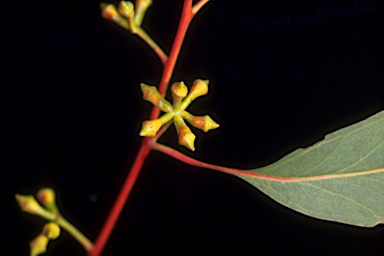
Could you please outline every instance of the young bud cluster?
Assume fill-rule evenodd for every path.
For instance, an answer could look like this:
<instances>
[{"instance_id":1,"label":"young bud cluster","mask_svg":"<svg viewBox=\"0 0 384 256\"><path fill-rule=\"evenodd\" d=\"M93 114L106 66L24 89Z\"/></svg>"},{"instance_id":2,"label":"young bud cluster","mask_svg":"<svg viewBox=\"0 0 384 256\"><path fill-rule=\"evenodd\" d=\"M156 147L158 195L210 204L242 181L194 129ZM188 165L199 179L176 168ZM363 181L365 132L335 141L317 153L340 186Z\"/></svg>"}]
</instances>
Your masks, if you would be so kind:
<instances>
[{"instance_id":1,"label":"young bud cluster","mask_svg":"<svg viewBox=\"0 0 384 256\"><path fill-rule=\"evenodd\" d=\"M117 8L112 4L107 4L103 3L100 5L102 12L102 16L106 19L114 22L124 28L130 30L135 33L135 27L140 27L144 18L145 14L147 10L152 4L152 0L137 0L135 5L129 1L121 1Z\"/></svg>"},{"instance_id":2,"label":"young bud cluster","mask_svg":"<svg viewBox=\"0 0 384 256\"><path fill-rule=\"evenodd\" d=\"M193 100L208 93L208 87L209 81L205 80L197 79L193 84L189 93L188 94L188 89L184 82L177 82L172 84L171 90L173 101L173 105L172 105L160 95L155 86L149 86L141 83L141 87L143 94L143 98L161 109L165 114L157 119L143 122L141 131L140 132L140 136L148 136L153 137L163 125L172 119L177 131L179 144L193 151L195 150L194 143L196 137L185 123L184 119L194 126L206 132L212 129L216 129L220 126L207 115L205 116L194 116L185 110Z\"/></svg>"},{"instance_id":3,"label":"young bud cluster","mask_svg":"<svg viewBox=\"0 0 384 256\"><path fill-rule=\"evenodd\" d=\"M129 29L129 24L127 20L122 16L119 13L116 8L113 4L102 4L104 3L100 4L100 5L102 12L102 17L106 19L114 22L120 26L126 29Z\"/></svg>"},{"instance_id":4,"label":"young bud cluster","mask_svg":"<svg viewBox=\"0 0 384 256\"><path fill-rule=\"evenodd\" d=\"M36 196L38 200L38 202L33 195L22 195L16 194L15 197L20 207L23 211L33 215L36 215L44 219L49 221L43 228L41 233L34 239L30 243L30 255L35 256L40 255L46 252L49 240L53 240L59 237L61 229L57 223L57 218L59 215L57 207L55 201L55 193L53 189L49 188L43 188L39 190ZM40 206L39 202L42 204Z\"/></svg>"}]
</instances>

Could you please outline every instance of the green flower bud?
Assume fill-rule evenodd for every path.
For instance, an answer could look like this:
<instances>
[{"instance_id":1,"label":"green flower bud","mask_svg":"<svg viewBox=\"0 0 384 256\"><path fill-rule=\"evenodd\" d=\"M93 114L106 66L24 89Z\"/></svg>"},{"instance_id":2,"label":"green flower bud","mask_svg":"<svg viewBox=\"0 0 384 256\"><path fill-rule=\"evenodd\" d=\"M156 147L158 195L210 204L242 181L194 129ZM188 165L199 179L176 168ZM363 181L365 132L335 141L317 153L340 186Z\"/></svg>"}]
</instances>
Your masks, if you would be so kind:
<instances>
[{"instance_id":1,"label":"green flower bud","mask_svg":"<svg viewBox=\"0 0 384 256\"><path fill-rule=\"evenodd\" d=\"M197 116L197 117L192 115L186 111L183 111L182 113L182 117L195 127L200 129L206 132L212 129L215 129L219 127L219 124L218 124L211 119L208 115L202 116Z\"/></svg>"},{"instance_id":2,"label":"green flower bud","mask_svg":"<svg viewBox=\"0 0 384 256\"><path fill-rule=\"evenodd\" d=\"M60 234L60 228L57 224L53 222L48 222L50 223L46 223L43 228L42 234L49 238L50 240L54 240L58 238Z\"/></svg>"},{"instance_id":3,"label":"green flower bud","mask_svg":"<svg viewBox=\"0 0 384 256\"><path fill-rule=\"evenodd\" d=\"M152 0L136 0L136 6L135 4L136 10L135 18L135 22L139 27L142 23L142 21L148 8L152 5Z\"/></svg>"},{"instance_id":4,"label":"green flower bud","mask_svg":"<svg viewBox=\"0 0 384 256\"><path fill-rule=\"evenodd\" d=\"M119 4L118 9L119 13L123 16L129 19L134 17L134 6L132 2L126 1L121 1Z\"/></svg>"},{"instance_id":5,"label":"green flower bud","mask_svg":"<svg viewBox=\"0 0 384 256\"><path fill-rule=\"evenodd\" d=\"M42 234L40 234L34 239L30 242L30 255L33 256L37 256L42 254L46 252L48 243L49 242L49 238Z\"/></svg>"},{"instance_id":6,"label":"green flower bud","mask_svg":"<svg viewBox=\"0 0 384 256\"><path fill-rule=\"evenodd\" d=\"M171 104L166 100L162 97L155 86L149 86L143 83L141 85L141 89L143 93L143 99L144 99L150 102L159 108L164 112L169 112L173 111L173 108Z\"/></svg>"},{"instance_id":7,"label":"green flower bud","mask_svg":"<svg viewBox=\"0 0 384 256\"><path fill-rule=\"evenodd\" d=\"M195 150L194 143L196 137L191 131L185 123L183 119L180 115L175 115L173 119L178 135L178 141L180 145L184 146L193 151Z\"/></svg>"},{"instance_id":8,"label":"green flower bud","mask_svg":"<svg viewBox=\"0 0 384 256\"><path fill-rule=\"evenodd\" d=\"M198 97L202 96L208 93L208 88L209 80L204 80L199 79L195 80L191 88L190 92L183 101L181 105L181 109L184 110L188 107L191 102Z\"/></svg>"}]
</instances>

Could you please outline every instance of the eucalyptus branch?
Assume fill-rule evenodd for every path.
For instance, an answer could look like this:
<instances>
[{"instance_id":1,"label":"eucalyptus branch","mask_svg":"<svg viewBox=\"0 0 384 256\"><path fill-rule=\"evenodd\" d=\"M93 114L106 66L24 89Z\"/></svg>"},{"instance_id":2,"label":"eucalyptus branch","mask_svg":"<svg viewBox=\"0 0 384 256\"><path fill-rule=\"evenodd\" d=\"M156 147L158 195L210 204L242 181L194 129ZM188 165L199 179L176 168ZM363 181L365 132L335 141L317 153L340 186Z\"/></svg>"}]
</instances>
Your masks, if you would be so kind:
<instances>
[{"instance_id":1,"label":"eucalyptus branch","mask_svg":"<svg viewBox=\"0 0 384 256\"><path fill-rule=\"evenodd\" d=\"M100 255L104 248L125 204L136 181L146 158L151 150L150 146L152 140L148 138L144 138L140 147L137 155L120 192L116 199L116 200L94 244L93 248L89 254L89 256L96 256ZM177 60L186 32L193 17L192 8L192 0L184 0L184 3L178 29L168 59L163 63L164 67L162 76L159 87L159 91L164 97ZM150 116L150 120L158 118L160 114L160 109L154 105Z\"/></svg>"},{"instance_id":2,"label":"eucalyptus branch","mask_svg":"<svg viewBox=\"0 0 384 256\"><path fill-rule=\"evenodd\" d=\"M94 244L76 228L59 214L54 203L46 203L46 198L41 199L46 209L42 207L30 196L16 196L21 207L52 222L49 226L49 231L41 234L31 242L31 255L38 255L45 252L48 242L53 239L49 234L55 231L55 239L58 235L61 227L73 236L83 246L90 256L100 256L112 232L144 164L145 160L157 141L167 129L171 123L172 118L178 132L179 142L194 151L193 143L195 136L185 124L184 119L194 126L205 131L219 127L212 119L207 116L195 117L184 110L195 98L204 95L208 92L208 80L196 79L188 95L188 90L183 82L174 83L172 91L173 105L164 104L167 100L157 101L165 95L187 31L191 21L195 15L208 0L201 0L192 7L192 0L184 0L180 22L172 46L169 58L154 40L140 27L147 9L152 4L152 0L137 0L135 7L131 2L121 1L118 8L111 4L101 4L103 18L110 20L143 39L159 57L163 64L163 72L158 89L153 95L154 88L144 85L142 89L148 90L148 100L155 104L150 115L150 121L146 121L150 128L141 132L145 134L148 130L152 138L144 137L133 164L109 214ZM151 124L156 124L159 128L152 132ZM158 119L160 114L160 109L168 113ZM54 196L49 195L50 200L54 202Z\"/></svg>"},{"instance_id":3,"label":"eucalyptus branch","mask_svg":"<svg viewBox=\"0 0 384 256\"><path fill-rule=\"evenodd\" d=\"M30 255L35 256L45 253L49 242L59 237L62 228L81 244L90 256L100 256L112 233L150 152L155 150L190 165L234 175L246 181L285 206L316 218L364 227L372 227L384 222L384 204L382 180L384 180L383 158L384 150L384 135L382 128L384 124L384 111L356 124L342 129L331 134L308 149L299 149L270 165L248 171L206 163L188 156L168 146L157 142L173 122L176 128L179 144L195 151L194 142L196 137L185 122L206 132L220 126L208 116L194 116L185 110L193 100L208 93L209 80L196 79L190 89L181 81L172 84L171 90L173 101L171 105L165 98L189 25L196 14L210 0L199 0L194 6L192 0L184 0L180 20L169 55L153 40L141 26L147 10L152 4L152 0L136 0L134 4L128 1L121 1L117 9L113 4L101 4L102 16L138 36L149 45L162 62L163 70L158 87L141 84L144 99L154 104L148 119L143 122L140 135L144 137L122 187L96 239L94 244L73 225L61 215L56 205L54 191L49 188L42 188L36 196L16 194L15 198L23 211L41 218L47 221L40 234L30 242ZM166 112L160 117L160 111Z\"/></svg>"}]
</instances>

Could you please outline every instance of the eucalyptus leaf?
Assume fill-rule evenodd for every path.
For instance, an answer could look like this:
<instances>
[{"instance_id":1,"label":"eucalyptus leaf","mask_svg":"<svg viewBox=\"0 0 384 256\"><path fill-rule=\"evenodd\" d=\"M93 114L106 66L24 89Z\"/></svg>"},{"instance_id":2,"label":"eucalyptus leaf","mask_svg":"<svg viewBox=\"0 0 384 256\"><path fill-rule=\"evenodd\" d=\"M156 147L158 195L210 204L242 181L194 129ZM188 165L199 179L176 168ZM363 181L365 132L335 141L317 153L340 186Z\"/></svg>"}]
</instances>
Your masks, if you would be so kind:
<instances>
[{"instance_id":1,"label":"eucalyptus leaf","mask_svg":"<svg viewBox=\"0 0 384 256\"><path fill-rule=\"evenodd\" d=\"M290 208L307 215L326 220L366 227L371 227L384 222L384 110L365 120L327 135L324 140L306 149L299 149L268 166L248 171L241 171L232 173L248 182L278 202Z\"/></svg>"}]
</instances>

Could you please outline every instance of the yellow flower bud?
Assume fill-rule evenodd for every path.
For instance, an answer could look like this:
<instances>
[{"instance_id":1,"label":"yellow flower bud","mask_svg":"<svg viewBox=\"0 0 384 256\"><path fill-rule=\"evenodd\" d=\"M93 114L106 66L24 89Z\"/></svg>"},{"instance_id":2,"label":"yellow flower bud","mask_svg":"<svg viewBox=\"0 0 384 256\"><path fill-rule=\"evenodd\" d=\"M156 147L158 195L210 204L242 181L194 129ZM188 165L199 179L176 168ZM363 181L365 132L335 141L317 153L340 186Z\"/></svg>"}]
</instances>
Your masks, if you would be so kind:
<instances>
[{"instance_id":1,"label":"yellow flower bud","mask_svg":"<svg viewBox=\"0 0 384 256\"><path fill-rule=\"evenodd\" d=\"M126 29L129 29L129 26L128 21L121 16L116 9L116 7L112 4L104 4L103 2L100 6L102 11L102 17L106 19L114 22L122 27Z\"/></svg>"},{"instance_id":2,"label":"yellow flower bud","mask_svg":"<svg viewBox=\"0 0 384 256\"><path fill-rule=\"evenodd\" d=\"M150 102L159 108L164 112L169 112L173 111L173 108L171 104L166 100L162 97L155 86L149 86L143 83L141 85L141 89L143 93L143 99L144 99Z\"/></svg>"},{"instance_id":3,"label":"yellow flower bud","mask_svg":"<svg viewBox=\"0 0 384 256\"><path fill-rule=\"evenodd\" d=\"M23 211L34 215L38 213L42 208L33 196L29 195L27 196L16 194L15 197L18 202L20 207L22 210Z\"/></svg>"},{"instance_id":4,"label":"yellow flower bud","mask_svg":"<svg viewBox=\"0 0 384 256\"><path fill-rule=\"evenodd\" d=\"M183 119L180 115L175 115L173 120L178 134L178 140L179 144L184 146L193 151L195 150L194 143L196 137L191 131L185 123Z\"/></svg>"},{"instance_id":5,"label":"yellow flower bud","mask_svg":"<svg viewBox=\"0 0 384 256\"><path fill-rule=\"evenodd\" d=\"M49 188L44 188L40 189L36 196L40 203L45 206L48 210L54 213L58 212L55 200L55 192L53 189Z\"/></svg>"},{"instance_id":6,"label":"yellow flower bud","mask_svg":"<svg viewBox=\"0 0 384 256\"><path fill-rule=\"evenodd\" d=\"M159 121L160 120L157 119L153 120L147 120L142 123L142 128L140 132L140 136L154 137L159 129L160 129L162 125Z\"/></svg>"},{"instance_id":7,"label":"yellow flower bud","mask_svg":"<svg viewBox=\"0 0 384 256\"><path fill-rule=\"evenodd\" d=\"M172 84L171 89L173 100L173 107L175 112L181 111L180 110L181 102L186 96L188 92L188 89L184 83L185 82L177 82Z\"/></svg>"},{"instance_id":8,"label":"yellow flower bud","mask_svg":"<svg viewBox=\"0 0 384 256\"><path fill-rule=\"evenodd\" d=\"M53 213L49 212L40 205L33 196L29 195L22 195L16 194L15 197L22 211L29 213L33 215L37 215L47 220L51 221L55 219L55 215Z\"/></svg>"},{"instance_id":9,"label":"yellow flower bud","mask_svg":"<svg viewBox=\"0 0 384 256\"><path fill-rule=\"evenodd\" d=\"M157 132L161 127L163 125L169 121L171 120L174 115L173 111L162 116L158 119L148 121L148 120L143 122L141 131L140 132L140 136L146 136L151 137L155 136Z\"/></svg>"},{"instance_id":10,"label":"yellow flower bud","mask_svg":"<svg viewBox=\"0 0 384 256\"><path fill-rule=\"evenodd\" d=\"M34 239L30 242L30 255L33 256L37 256L42 254L46 252L48 243L49 242L49 238L42 234L40 234Z\"/></svg>"},{"instance_id":11,"label":"yellow flower bud","mask_svg":"<svg viewBox=\"0 0 384 256\"><path fill-rule=\"evenodd\" d=\"M198 97L202 96L208 93L208 88L209 80L204 80L199 79L195 80L191 88L190 92L186 97L181 104L181 110L182 110L186 109L191 102Z\"/></svg>"},{"instance_id":12,"label":"yellow flower bud","mask_svg":"<svg viewBox=\"0 0 384 256\"><path fill-rule=\"evenodd\" d=\"M202 116L197 116L197 117L192 115L186 111L183 111L182 113L182 117L195 127L200 129L206 132L212 129L215 129L219 127L219 124L218 124L211 119L208 115Z\"/></svg>"},{"instance_id":13,"label":"yellow flower bud","mask_svg":"<svg viewBox=\"0 0 384 256\"><path fill-rule=\"evenodd\" d=\"M199 79L195 80L191 88L191 90L190 94L194 96L193 97L194 99L200 96L202 96L208 93L208 88L209 80L204 80Z\"/></svg>"},{"instance_id":14,"label":"yellow flower bud","mask_svg":"<svg viewBox=\"0 0 384 256\"><path fill-rule=\"evenodd\" d=\"M174 99L176 99L175 98L179 100L185 98L188 92L188 89L184 83L184 82L180 81L182 82L176 82L172 84L171 89L172 95Z\"/></svg>"},{"instance_id":15,"label":"yellow flower bud","mask_svg":"<svg viewBox=\"0 0 384 256\"><path fill-rule=\"evenodd\" d=\"M119 13L123 16L129 19L134 17L134 6L132 2L128 1L121 1L119 4L118 9Z\"/></svg>"},{"instance_id":16,"label":"yellow flower bud","mask_svg":"<svg viewBox=\"0 0 384 256\"><path fill-rule=\"evenodd\" d=\"M60 228L57 224L53 222L49 222L44 225L42 233L44 235L51 240L57 239L59 237L60 233Z\"/></svg>"}]
</instances>

